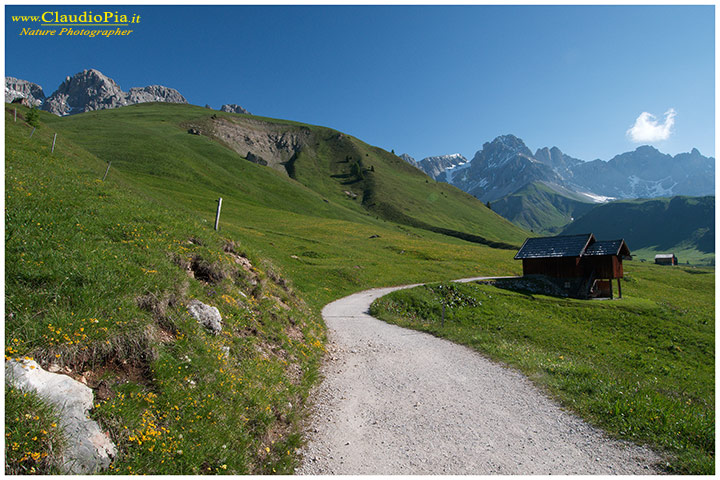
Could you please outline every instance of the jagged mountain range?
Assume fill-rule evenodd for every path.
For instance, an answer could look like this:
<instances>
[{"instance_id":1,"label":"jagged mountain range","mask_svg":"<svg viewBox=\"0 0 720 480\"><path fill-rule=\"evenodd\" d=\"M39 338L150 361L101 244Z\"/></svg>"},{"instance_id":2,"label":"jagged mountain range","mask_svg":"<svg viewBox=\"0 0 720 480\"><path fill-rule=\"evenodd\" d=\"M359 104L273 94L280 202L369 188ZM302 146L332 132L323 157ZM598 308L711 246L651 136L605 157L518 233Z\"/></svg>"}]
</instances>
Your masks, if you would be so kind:
<instances>
[{"instance_id":1,"label":"jagged mountain range","mask_svg":"<svg viewBox=\"0 0 720 480\"><path fill-rule=\"evenodd\" d=\"M38 106L42 104L45 98L45 96L42 87L34 83L12 77L6 77L5 96L6 102L9 103L18 100L24 100L29 107Z\"/></svg>"},{"instance_id":2,"label":"jagged mountain range","mask_svg":"<svg viewBox=\"0 0 720 480\"><path fill-rule=\"evenodd\" d=\"M493 202L514 193L535 182L540 182L560 192L569 191L580 195L588 201L599 202L614 198L650 198L662 196L687 195L693 196L714 195L714 158L702 156L697 149L673 156L665 154L650 146L640 146L634 151L617 155L608 161L596 160L588 162L566 155L557 147L538 149L534 154L521 139L513 135L504 135L485 143L470 162L456 164L445 168L439 173L435 173L441 165L434 163L433 178L450 183L486 202ZM417 166L427 172L417 161Z\"/></svg>"},{"instance_id":3,"label":"jagged mountain range","mask_svg":"<svg viewBox=\"0 0 720 480\"><path fill-rule=\"evenodd\" d=\"M444 162L448 156L431 157L415 163L407 154L400 156L437 180L449 183L469 193L491 206L494 211L519 226L539 233L554 234L591 209L593 205L616 199L654 198L682 195L698 197L715 194L714 158L702 156L697 149L673 156L665 154L650 146L640 146L636 150L618 155L608 161L596 160L588 162L566 155L557 147L537 149L534 154L519 137L504 134L485 144L470 161Z\"/></svg>"},{"instance_id":4,"label":"jagged mountain range","mask_svg":"<svg viewBox=\"0 0 720 480\"><path fill-rule=\"evenodd\" d=\"M147 102L188 103L184 96L175 89L160 85L151 85L143 87L133 87L127 92L123 91L115 81L96 69L88 69L66 78L50 96L46 97L41 86L28 81L6 76L5 99L7 103L20 101L29 106L35 106L54 114L61 116L96 110L122 107L128 105ZM222 111L249 114L247 110L237 104L226 104L221 107Z\"/></svg>"}]
</instances>

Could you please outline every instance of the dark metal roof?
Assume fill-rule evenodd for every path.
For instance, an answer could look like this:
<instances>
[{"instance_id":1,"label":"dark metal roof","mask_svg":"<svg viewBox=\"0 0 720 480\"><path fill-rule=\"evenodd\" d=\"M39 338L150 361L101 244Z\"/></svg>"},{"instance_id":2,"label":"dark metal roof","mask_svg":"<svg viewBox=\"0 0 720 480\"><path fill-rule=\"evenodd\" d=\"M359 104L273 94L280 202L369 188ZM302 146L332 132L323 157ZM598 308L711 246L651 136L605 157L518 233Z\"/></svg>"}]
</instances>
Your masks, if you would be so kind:
<instances>
[{"instance_id":1,"label":"dark metal roof","mask_svg":"<svg viewBox=\"0 0 720 480\"><path fill-rule=\"evenodd\" d=\"M593 256L612 255L630 255L629 249L622 238L618 240L602 241L597 241L588 246L583 255Z\"/></svg>"},{"instance_id":2,"label":"dark metal roof","mask_svg":"<svg viewBox=\"0 0 720 480\"><path fill-rule=\"evenodd\" d=\"M588 244L596 239L591 233L578 235L548 237L532 238L528 238L515 256L514 259L546 258L551 257L577 257L582 256Z\"/></svg>"},{"instance_id":3,"label":"dark metal roof","mask_svg":"<svg viewBox=\"0 0 720 480\"><path fill-rule=\"evenodd\" d=\"M623 239L606 241L597 241L592 233L576 235L533 238L528 238L515 256L515 259L549 258L572 257L614 255L629 256L630 251Z\"/></svg>"}]
</instances>

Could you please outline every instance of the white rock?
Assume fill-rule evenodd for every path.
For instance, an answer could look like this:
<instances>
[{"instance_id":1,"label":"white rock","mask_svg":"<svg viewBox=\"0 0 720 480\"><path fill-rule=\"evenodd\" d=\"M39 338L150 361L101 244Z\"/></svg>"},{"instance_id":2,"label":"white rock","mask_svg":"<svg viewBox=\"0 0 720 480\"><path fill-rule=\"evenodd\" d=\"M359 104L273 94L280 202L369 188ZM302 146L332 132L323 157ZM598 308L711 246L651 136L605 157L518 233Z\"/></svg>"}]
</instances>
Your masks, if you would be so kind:
<instances>
[{"instance_id":1,"label":"white rock","mask_svg":"<svg viewBox=\"0 0 720 480\"><path fill-rule=\"evenodd\" d=\"M116 453L116 447L95 421L88 418L88 411L93 407L93 393L91 389L68 376L49 372L43 369L34 360L25 360L21 362L10 360L5 363L5 374L6 382L21 390L35 393L45 401L55 407L59 415L59 426L62 430L66 439L66 447L63 452L60 468L67 474L92 474L108 467Z\"/></svg>"},{"instance_id":2,"label":"white rock","mask_svg":"<svg viewBox=\"0 0 720 480\"><path fill-rule=\"evenodd\" d=\"M245 114L249 114L251 113L241 106L236 104L226 104L222 105L220 110L224 112L234 113Z\"/></svg>"},{"instance_id":3,"label":"white rock","mask_svg":"<svg viewBox=\"0 0 720 480\"><path fill-rule=\"evenodd\" d=\"M197 320L202 325L216 335L222 331L222 318L217 308L212 306L207 305L195 299L190 302L188 306L188 310L191 316Z\"/></svg>"}]
</instances>

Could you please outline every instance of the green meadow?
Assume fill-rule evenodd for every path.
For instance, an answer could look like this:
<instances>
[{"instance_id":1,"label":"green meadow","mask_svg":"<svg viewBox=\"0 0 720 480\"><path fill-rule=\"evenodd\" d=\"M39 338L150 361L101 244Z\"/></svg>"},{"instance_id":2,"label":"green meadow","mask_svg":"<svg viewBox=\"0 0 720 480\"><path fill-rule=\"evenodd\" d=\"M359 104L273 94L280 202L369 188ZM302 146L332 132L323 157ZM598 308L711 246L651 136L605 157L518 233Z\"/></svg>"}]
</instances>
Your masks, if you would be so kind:
<instances>
[{"instance_id":1,"label":"green meadow","mask_svg":"<svg viewBox=\"0 0 720 480\"><path fill-rule=\"evenodd\" d=\"M94 388L96 403L91 415L107 430L120 451L108 473L175 474L293 474L311 387L316 384L326 339L320 309L330 301L367 288L486 275L518 275L522 267L511 258L527 234L468 195L448 185L435 182L394 155L328 128L251 116L227 114L189 105L142 104L61 118L39 111L39 127L31 137L25 107L18 107L18 123L13 122L12 107L6 106L5 154L6 358L33 358L45 368L53 366ZM669 454L671 472L708 473L714 469L714 269L664 268L634 262L628 264L621 302L583 302L522 294L489 286L438 284L388 296L372 307L383 319L451 338L519 368L572 409L615 435L653 445ZM53 411L31 395L6 388L6 473L58 473L53 461L64 441ZM275 128L305 134L307 141L288 171L254 164L211 135L190 135L187 125L211 126L212 116L265 133ZM225 322L221 335L211 335L188 315L187 304L194 298L217 307ZM438 328L438 298L460 299L448 309L446 328ZM223 197L219 231L213 230L217 199ZM54 153L49 150L55 133L59 134Z\"/></svg>"},{"instance_id":2,"label":"green meadow","mask_svg":"<svg viewBox=\"0 0 720 480\"><path fill-rule=\"evenodd\" d=\"M239 239L282 267L315 306L366 287L429 280L447 279L491 271L512 272L518 267L511 262L514 251L494 249L442 233L442 229L492 242L521 245L526 233L492 212L474 198L446 184L436 183L394 155L347 136L338 141L339 132L332 129L257 117L227 114L187 105L156 104L93 112L66 118L42 115L49 128L79 145L101 161L112 161L110 179L118 174L155 202L190 212L210 227L214 221L217 198L222 197L221 233ZM260 122L289 129L307 128L312 141L295 162L295 178L290 178L283 172L253 164L212 138L188 134L183 125L204 123L212 114L239 122ZM364 180L347 182L347 157L360 158L366 171ZM357 199L345 195L347 190L357 193ZM363 203L364 191L369 198Z\"/></svg>"},{"instance_id":3,"label":"green meadow","mask_svg":"<svg viewBox=\"0 0 720 480\"><path fill-rule=\"evenodd\" d=\"M22 121L27 111L20 106L18 123L13 122L12 108L6 107L5 153L6 227L6 359L32 358L45 368L54 367L88 384L96 394L92 417L108 431L120 451L109 472L157 474L291 474L296 466L308 391L317 381L317 366L324 352L324 327L318 311L326 302L364 288L497 272L514 273L511 250L494 248L381 217L341 191L348 189L327 174L325 190L318 192L283 173L247 161L217 142L188 134L182 124L206 109L152 105L94 113L61 119L40 111L40 127L30 136L32 128ZM52 410L31 395L6 388L6 473L58 473L53 457L65 441ZM194 298L219 308L225 324L221 335L212 335L190 318L186 305ZM519 239L522 233L489 211L481 211L482 234L498 241L507 228ZM422 221L447 228L461 227L451 214L423 218L420 191L426 185L424 175L415 180L416 214ZM468 200L455 192L437 195L436 201L459 205ZM220 232L213 231L216 200L223 196ZM55 132L58 136L54 153L50 151ZM101 180L110 161L108 178Z\"/></svg>"}]
</instances>

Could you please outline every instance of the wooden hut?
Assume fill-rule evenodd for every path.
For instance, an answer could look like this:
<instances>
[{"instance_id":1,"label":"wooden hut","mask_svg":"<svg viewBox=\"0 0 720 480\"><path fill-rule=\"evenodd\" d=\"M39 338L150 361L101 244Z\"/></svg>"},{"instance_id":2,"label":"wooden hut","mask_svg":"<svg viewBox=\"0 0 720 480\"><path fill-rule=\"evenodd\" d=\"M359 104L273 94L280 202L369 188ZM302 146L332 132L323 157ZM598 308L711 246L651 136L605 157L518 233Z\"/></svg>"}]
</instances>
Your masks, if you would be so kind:
<instances>
[{"instance_id":1,"label":"wooden hut","mask_svg":"<svg viewBox=\"0 0 720 480\"><path fill-rule=\"evenodd\" d=\"M606 297L613 298L612 280L617 279L619 296L622 297L620 280L623 276L622 259L631 255L629 249L623 240L599 241L591 234L533 238L528 238L514 257L523 261L523 275L543 275L557 280L572 296L587 297Z\"/></svg>"},{"instance_id":2,"label":"wooden hut","mask_svg":"<svg viewBox=\"0 0 720 480\"><path fill-rule=\"evenodd\" d=\"M655 264L664 265L678 265L678 260L676 256L672 253L668 254L657 254L655 257Z\"/></svg>"}]
</instances>

